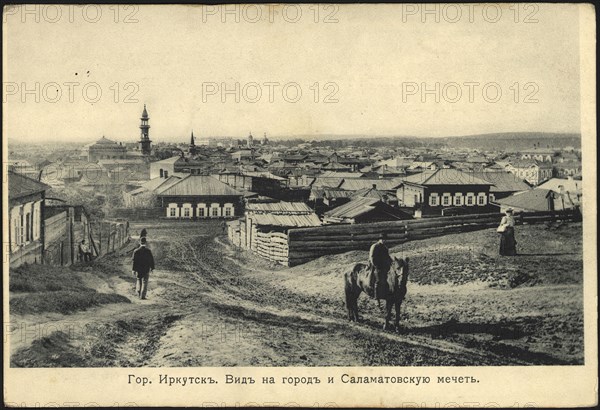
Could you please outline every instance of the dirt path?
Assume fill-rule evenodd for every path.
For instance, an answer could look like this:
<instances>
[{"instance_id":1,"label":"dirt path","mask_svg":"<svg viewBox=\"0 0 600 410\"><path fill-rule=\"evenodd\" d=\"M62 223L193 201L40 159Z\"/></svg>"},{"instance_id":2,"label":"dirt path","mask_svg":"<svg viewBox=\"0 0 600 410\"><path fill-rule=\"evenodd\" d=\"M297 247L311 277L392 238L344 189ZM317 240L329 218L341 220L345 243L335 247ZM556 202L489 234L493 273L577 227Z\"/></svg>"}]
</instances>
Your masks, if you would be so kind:
<instances>
[{"instance_id":1,"label":"dirt path","mask_svg":"<svg viewBox=\"0 0 600 410\"><path fill-rule=\"evenodd\" d=\"M103 292L113 292L126 297L132 302L107 305L70 315L49 314L45 315L13 317L10 322L41 329L35 337L20 335L11 339L12 364L16 366L294 366L393 365L484 365L567 364L570 360L545 353L542 342L523 329L540 325L531 318L546 304L546 314L559 314L576 309L576 298L563 297L579 292L578 285L516 290L511 293L477 284L454 287L414 285L404 308L403 331L399 334L380 331L381 315L372 301L361 299L364 322L356 324L346 321L338 274L278 267L232 247L225 241L218 224L184 224L161 222L145 226L158 266L150 277L148 301L135 298L133 277L126 279L130 274L130 248L111 260L122 274L105 281L89 272L83 274L86 284ZM443 313L455 306L465 310L477 305L481 311L472 311L468 317L483 319L479 322L464 322L461 317ZM530 306L531 313L517 307L525 292L539 299L539 304ZM488 311L510 314L510 321L501 315L490 322ZM522 340L528 336L532 347L541 346L540 352L523 345ZM561 296L564 305L546 303ZM69 334L65 329L79 330ZM131 225L134 231L142 226ZM484 306L480 300L490 300ZM434 310L426 306L434 303Z\"/></svg>"}]
</instances>

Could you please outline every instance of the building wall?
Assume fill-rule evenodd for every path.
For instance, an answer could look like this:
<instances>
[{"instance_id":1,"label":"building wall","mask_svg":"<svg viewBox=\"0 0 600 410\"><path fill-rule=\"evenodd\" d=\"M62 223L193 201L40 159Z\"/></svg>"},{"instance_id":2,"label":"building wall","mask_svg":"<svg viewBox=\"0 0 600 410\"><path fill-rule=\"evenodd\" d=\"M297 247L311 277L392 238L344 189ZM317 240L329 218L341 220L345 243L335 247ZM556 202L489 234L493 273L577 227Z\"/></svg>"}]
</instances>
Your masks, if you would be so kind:
<instances>
[{"instance_id":1,"label":"building wall","mask_svg":"<svg viewBox=\"0 0 600 410\"><path fill-rule=\"evenodd\" d=\"M548 179L552 178L553 174L553 170L552 167L541 167L537 166L525 167L518 167L508 166L507 169L511 173L535 186Z\"/></svg>"},{"instance_id":2,"label":"building wall","mask_svg":"<svg viewBox=\"0 0 600 410\"><path fill-rule=\"evenodd\" d=\"M19 202L14 202L10 204L9 215L9 241L8 248L10 255L10 261L11 267L15 267L25 263L41 263L43 256L43 225L42 221L43 215L43 199L41 195Z\"/></svg>"},{"instance_id":3,"label":"building wall","mask_svg":"<svg viewBox=\"0 0 600 410\"><path fill-rule=\"evenodd\" d=\"M164 171L167 171L169 177L175 172L175 167L174 163L164 163L159 161L150 163L150 179L152 179L160 177L164 177ZM160 173L162 169L162 174Z\"/></svg>"},{"instance_id":4,"label":"building wall","mask_svg":"<svg viewBox=\"0 0 600 410\"><path fill-rule=\"evenodd\" d=\"M226 219L238 217L243 213L241 202L241 197L226 197L216 198L162 198L163 216L169 219Z\"/></svg>"}]
</instances>

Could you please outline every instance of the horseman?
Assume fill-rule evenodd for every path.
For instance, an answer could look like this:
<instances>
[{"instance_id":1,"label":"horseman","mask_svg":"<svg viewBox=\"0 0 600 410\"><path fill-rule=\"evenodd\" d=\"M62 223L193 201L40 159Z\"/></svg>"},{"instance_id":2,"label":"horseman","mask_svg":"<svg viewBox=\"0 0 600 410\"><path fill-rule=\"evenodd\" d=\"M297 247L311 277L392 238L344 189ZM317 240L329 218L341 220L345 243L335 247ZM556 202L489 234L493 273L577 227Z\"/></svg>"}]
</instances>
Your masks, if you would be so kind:
<instances>
[{"instance_id":1,"label":"horseman","mask_svg":"<svg viewBox=\"0 0 600 410\"><path fill-rule=\"evenodd\" d=\"M376 298L379 304L380 299L385 299L389 291L387 288L387 277L392 261L391 257L390 257L388 248L385 243L387 238L385 232L379 235L379 240L371 246L369 254L369 264L370 262L372 276L374 276L373 293L372 297Z\"/></svg>"}]
</instances>

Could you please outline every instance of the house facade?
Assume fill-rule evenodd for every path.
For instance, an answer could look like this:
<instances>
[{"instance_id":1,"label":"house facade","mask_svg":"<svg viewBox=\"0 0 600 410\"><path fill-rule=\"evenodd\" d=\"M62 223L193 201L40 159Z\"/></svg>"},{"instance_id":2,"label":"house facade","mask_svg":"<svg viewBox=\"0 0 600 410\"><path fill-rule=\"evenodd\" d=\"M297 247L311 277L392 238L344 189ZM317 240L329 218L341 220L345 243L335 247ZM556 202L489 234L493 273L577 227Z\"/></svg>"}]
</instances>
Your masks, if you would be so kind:
<instances>
[{"instance_id":1,"label":"house facade","mask_svg":"<svg viewBox=\"0 0 600 410\"><path fill-rule=\"evenodd\" d=\"M10 267L16 267L26 263L42 263L44 252L44 232L45 192L51 187L47 185L23 175L9 171L8 175L9 195L9 226L8 249L10 257Z\"/></svg>"},{"instance_id":2,"label":"house facade","mask_svg":"<svg viewBox=\"0 0 600 410\"><path fill-rule=\"evenodd\" d=\"M235 218L243 213L243 194L211 176L190 174L176 181L172 181L165 186L161 185L155 190L156 198L164 212L165 217L171 219L203 219L226 218Z\"/></svg>"},{"instance_id":3,"label":"house facade","mask_svg":"<svg viewBox=\"0 0 600 410\"><path fill-rule=\"evenodd\" d=\"M551 162L543 162L535 160L524 160L520 161L512 161L507 165L506 170L514 174L519 178L523 179L532 185L536 186L548 179L552 178L553 174L553 167Z\"/></svg>"},{"instance_id":4,"label":"house facade","mask_svg":"<svg viewBox=\"0 0 600 410\"><path fill-rule=\"evenodd\" d=\"M421 211L423 215L436 215L443 214L445 209L458 207L463 209L465 213L474 213L489 212L494 209L489 202L489 195L492 184L467 173L452 169L440 169L433 171L427 171L404 178L397 192L400 207L417 209Z\"/></svg>"}]
</instances>

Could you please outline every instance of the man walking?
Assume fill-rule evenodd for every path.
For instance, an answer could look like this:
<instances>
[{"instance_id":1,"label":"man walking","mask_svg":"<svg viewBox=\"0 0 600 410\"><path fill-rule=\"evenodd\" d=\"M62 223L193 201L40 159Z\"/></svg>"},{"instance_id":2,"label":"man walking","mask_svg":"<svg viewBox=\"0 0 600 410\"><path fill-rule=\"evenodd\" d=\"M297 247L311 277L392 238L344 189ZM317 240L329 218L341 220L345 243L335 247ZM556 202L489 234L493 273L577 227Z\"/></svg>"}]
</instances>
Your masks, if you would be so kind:
<instances>
[{"instance_id":1,"label":"man walking","mask_svg":"<svg viewBox=\"0 0 600 410\"><path fill-rule=\"evenodd\" d=\"M374 277L374 296L378 301L385 297L386 277L391 265L391 258L389 254L389 251L385 243L386 236L383 232L380 236L378 241L371 246L369 254L369 262L372 266Z\"/></svg>"},{"instance_id":2,"label":"man walking","mask_svg":"<svg viewBox=\"0 0 600 410\"><path fill-rule=\"evenodd\" d=\"M147 287L150 272L154 271L154 259L151 250L147 248L147 242L145 237L140 238L140 246L133 252L133 262L132 273L137 277L136 286L136 290L140 299L146 299Z\"/></svg>"}]
</instances>

